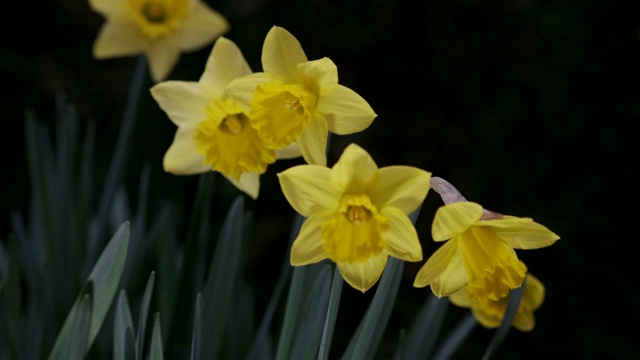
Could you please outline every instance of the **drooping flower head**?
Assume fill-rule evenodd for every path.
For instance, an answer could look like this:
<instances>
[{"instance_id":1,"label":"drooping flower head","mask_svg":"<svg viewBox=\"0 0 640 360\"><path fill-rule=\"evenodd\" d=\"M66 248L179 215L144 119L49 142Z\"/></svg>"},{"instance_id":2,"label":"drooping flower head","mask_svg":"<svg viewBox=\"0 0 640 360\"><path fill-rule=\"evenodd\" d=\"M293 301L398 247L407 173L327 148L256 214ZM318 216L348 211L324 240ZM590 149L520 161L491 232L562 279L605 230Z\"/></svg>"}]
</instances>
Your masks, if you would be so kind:
<instances>
[{"instance_id":1,"label":"drooping flower head","mask_svg":"<svg viewBox=\"0 0 640 360\"><path fill-rule=\"evenodd\" d=\"M449 300L457 306L471 309L472 313L478 322L483 326L490 329L499 327L502 322L508 304L509 298L505 297L498 300L472 301L467 295L466 291L463 289L449 296ZM545 294L545 289L543 285L537 278L530 274L527 274L524 292L513 320L512 325L517 329L524 332L533 330L535 323L534 311L538 309L543 303Z\"/></svg>"},{"instance_id":2,"label":"drooping flower head","mask_svg":"<svg viewBox=\"0 0 640 360\"><path fill-rule=\"evenodd\" d=\"M106 22L101 29L93 47L93 56L98 59L138 55L144 53L147 58L153 82L163 81L167 77L177 62L182 51L187 52L199 49L210 43L229 30L229 24L225 18L200 0L88 0L91 8L105 17Z\"/></svg>"},{"instance_id":3,"label":"drooping flower head","mask_svg":"<svg viewBox=\"0 0 640 360\"><path fill-rule=\"evenodd\" d=\"M349 88L338 84L337 66L327 57L309 62L297 39L285 29L275 26L268 32L263 46L262 57L263 72L233 81L228 88L231 97L247 111L251 113L261 137L265 139L267 146L274 149L279 149L297 142L303 157L310 164L326 165L325 150L329 131L340 135L354 133L366 129L377 115L363 98Z\"/></svg>"},{"instance_id":4,"label":"drooping flower head","mask_svg":"<svg viewBox=\"0 0 640 360\"><path fill-rule=\"evenodd\" d=\"M522 284L527 270L525 265L519 261L514 249L533 249L549 246L559 239L557 235L529 218L521 218L505 215L483 220L483 207L474 202L454 202L438 208L432 226L432 236L435 241L447 241L428 260L419 271L413 285L419 287L430 285L434 294L440 297L450 295L465 287L468 297L473 301L498 300Z\"/></svg>"},{"instance_id":5,"label":"drooping flower head","mask_svg":"<svg viewBox=\"0 0 640 360\"><path fill-rule=\"evenodd\" d=\"M258 197L259 187L259 174L264 173L268 165L274 162L276 158L274 150L266 148L252 124L249 115L232 100L225 91L225 86L235 78L250 74L251 70L238 47L230 40L220 37L214 45L203 74L198 82L178 81L165 81L151 87L151 94L173 123L178 126L173 142L165 155L163 163L165 171L180 175L197 174L212 170L222 173L236 186L254 198Z\"/></svg>"},{"instance_id":6,"label":"drooping flower head","mask_svg":"<svg viewBox=\"0 0 640 360\"><path fill-rule=\"evenodd\" d=\"M417 209L426 197L429 187L430 173L414 167L404 166L392 166L379 168L368 153L356 144L351 144L345 150L333 168L317 165L301 165L290 168L279 174L279 180L285 197L296 211L307 218L292 246L291 253L291 265L298 266L315 263L328 258L336 263L345 281L355 288L363 292L372 287L380 278L389 256L408 261L421 261L422 250L415 228L407 215Z\"/></svg>"}]
</instances>

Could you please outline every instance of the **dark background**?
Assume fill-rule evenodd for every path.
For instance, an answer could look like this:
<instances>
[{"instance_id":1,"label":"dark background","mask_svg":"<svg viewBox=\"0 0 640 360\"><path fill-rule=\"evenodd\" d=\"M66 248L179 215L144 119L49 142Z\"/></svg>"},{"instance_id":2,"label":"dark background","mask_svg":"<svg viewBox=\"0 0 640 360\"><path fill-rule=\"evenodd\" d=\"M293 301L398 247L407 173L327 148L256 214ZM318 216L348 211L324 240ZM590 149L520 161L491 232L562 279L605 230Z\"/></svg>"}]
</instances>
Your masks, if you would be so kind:
<instances>
[{"instance_id":1,"label":"dark background","mask_svg":"<svg viewBox=\"0 0 640 360\"><path fill-rule=\"evenodd\" d=\"M363 95L379 116L365 132L347 136L332 136L328 165L333 165L346 145L354 141L370 152L379 166L406 165L418 166L452 182L468 199L500 213L533 218L559 235L562 239L549 248L517 252L519 256L546 286L546 301L536 313L537 327L530 333L511 332L495 357L499 358L629 358L638 354L640 316L636 244L640 241L636 216L637 167L633 151L637 136L633 126L640 117L640 2L634 1L390 1L226 1L206 1L229 20L232 30L224 35L238 44L254 71L261 71L260 56L264 37L272 25L282 26L297 37L310 60L329 56L338 66L340 83ZM0 187L0 238L11 232L10 210L26 212L29 196L24 135L24 110L31 107L42 122L53 124L55 95L62 92L76 106L82 126L93 120L97 128L95 170L98 181L105 175L115 142L135 66L135 57L95 61L91 55L92 44L104 20L83 1L58 0L29 4L14 4L13 12L26 19L18 22L2 21L0 51L0 78L3 89L0 99L0 150L3 166ZM254 237L247 260L247 275L259 299L269 298L284 257L293 211L280 192L275 173L302 162L298 159L277 162L263 175L260 198L247 202L256 220ZM134 147L127 159L125 177L132 199L136 194L140 171L145 162L152 166L151 190L152 204L173 201L189 209L198 177L170 175L162 171L162 159L176 129L146 91L142 95L134 136ZM423 262L405 265L405 278L379 356L391 356L400 330L407 327L430 290L410 286ZM363 294L345 286L333 348L339 355L375 290ZM211 45L183 56L169 79L196 81L202 73ZM429 235L434 211L441 203L436 193L430 191L417 224L426 259L437 247ZM494 332L478 327L459 352L460 357L479 358ZM222 218L237 192L220 178L213 212ZM451 307L445 332L467 312ZM267 304L258 302L258 316ZM146 88L153 85L147 74Z\"/></svg>"}]
</instances>

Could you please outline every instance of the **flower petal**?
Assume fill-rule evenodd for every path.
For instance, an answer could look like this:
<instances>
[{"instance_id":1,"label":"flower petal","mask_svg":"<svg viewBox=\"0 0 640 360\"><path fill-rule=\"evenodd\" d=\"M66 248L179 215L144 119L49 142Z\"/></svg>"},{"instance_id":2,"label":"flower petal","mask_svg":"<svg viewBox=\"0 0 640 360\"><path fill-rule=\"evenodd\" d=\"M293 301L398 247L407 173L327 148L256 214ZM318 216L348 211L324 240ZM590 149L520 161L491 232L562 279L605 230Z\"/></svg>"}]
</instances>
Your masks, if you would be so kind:
<instances>
[{"instance_id":1,"label":"flower petal","mask_svg":"<svg viewBox=\"0 0 640 360\"><path fill-rule=\"evenodd\" d=\"M381 213L388 219L389 229L382 235L386 242L385 250L392 256L399 259L412 262L421 261L423 256L421 245L415 227L407 215L397 208L389 206L382 209Z\"/></svg>"},{"instance_id":2,"label":"flower petal","mask_svg":"<svg viewBox=\"0 0 640 360\"><path fill-rule=\"evenodd\" d=\"M89 4L92 10L100 13L108 17L109 20L116 18L123 18L128 15L127 6L126 0L89 0Z\"/></svg>"},{"instance_id":3,"label":"flower petal","mask_svg":"<svg viewBox=\"0 0 640 360\"><path fill-rule=\"evenodd\" d=\"M275 150L276 158L277 159L291 159L296 158L301 156L301 152L299 147L297 143L291 143L291 144L287 146L284 148Z\"/></svg>"},{"instance_id":4,"label":"flower petal","mask_svg":"<svg viewBox=\"0 0 640 360\"><path fill-rule=\"evenodd\" d=\"M229 95L245 112L250 113L251 111L251 103L254 97L257 86L272 81L272 77L270 75L260 72L262 73L255 73L232 80L228 85L226 89Z\"/></svg>"},{"instance_id":5,"label":"flower petal","mask_svg":"<svg viewBox=\"0 0 640 360\"><path fill-rule=\"evenodd\" d=\"M326 148L328 136L328 129L326 120L319 114L314 114L312 121L305 126L300 135L297 142L303 157L307 163L312 164L326 166Z\"/></svg>"},{"instance_id":6,"label":"flower petal","mask_svg":"<svg viewBox=\"0 0 640 360\"><path fill-rule=\"evenodd\" d=\"M282 27L273 26L267 34L264 42L262 54L262 65L264 72L275 74L283 79L286 84L301 83L300 76L297 69L298 64L306 62L307 58L298 40L290 33Z\"/></svg>"},{"instance_id":7,"label":"flower petal","mask_svg":"<svg viewBox=\"0 0 640 360\"><path fill-rule=\"evenodd\" d=\"M383 251L382 253L365 261L351 264L347 263L337 263L338 267L345 281L358 290L362 291L363 293L372 287L378 281L382 274L386 265L388 258L388 254Z\"/></svg>"},{"instance_id":8,"label":"flower petal","mask_svg":"<svg viewBox=\"0 0 640 360\"><path fill-rule=\"evenodd\" d=\"M435 241L443 241L451 238L456 234L463 232L472 225L478 222L482 216L482 206L472 202L455 202L440 207L436 212L432 227L432 236Z\"/></svg>"},{"instance_id":9,"label":"flower petal","mask_svg":"<svg viewBox=\"0 0 640 360\"><path fill-rule=\"evenodd\" d=\"M337 66L327 57L321 59L298 64L298 69L302 77L302 81L307 88L312 90L316 94L322 96L331 92L334 90L338 83Z\"/></svg>"},{"instance_id":10,"label":"flower petal","mask_svg":"<svg viewBox=\"0 0 640 360\"><path fill-rule=\"evenodd\" d=\"M498 316L493 312L486 311L485 307L473 307L472 310L473 315L480 324L484 327L488 329L493 329L499 327L502 321L503 316Z\"/></svg>"},{"instance_id":11,"label":"flower petal","mask_svg":"<svg viewBox=\"0 0 640 360\"><path fill-rule=\"evenodd\" d=\"M260 174L252 172L245 172L241 174L241 175L239 180L236 180L223 174L235 187L242 191L246 193L255 200L259 196L260 183L260 179L259 181Z\"/></svg>"},{"instance_id":12,"label":"flower petal","mask_svg":"<svg viewBox=\"0 0 640 360\"><path fill-rule=\"evenodd\" d=\"M150 45L146 52L152 79L155 83L165 80L171 72L178 61L180 57L180 39L176 34L172 34L156 40L150 43Z\"/></svg>"},{"instance_id":13,"label":"flower petal","mask_svg":"<svg viewBox=\"0 0 640 360\"><path fill-rule=\"evenodd\" d=\"M322 212L311 215L303 223L299 233L292 245L290 259L291 265L296 266L306 265L318 262L327 258L327 255L323 248L323 240L321 234L321 225L331 214L331 212Z\"/></svg>"},{"instance_id":14,"label":"flower petal","mask_svg":"<svg viewBox=\"0 0 640 360\"><path fill-rule=\"evenodd\" d=\"M165 155L163 161L164 170L175 175L189 175L203 173L211 170L208 166L204 164L204 160L203 156L197 153L195 147L195 143L193 140L193 134L192 129L178 128L172 143Z\"/></svg>"},{"instance_id":15,"label":"flower petal","mask_svg":"<svg viewBox=\"0 0 640 360\"><path fill-rule=\"evenodd\" d=\"M232 81L237 78L251 74L252 72L248 64L242 54L240 50L234 42L224 37L219 37L213 47L211 53L207 61L205 69L199 81L213 87L221 94L225 92L225 87Z\"/></svg>"},{"instance_id":16,"label":"flower petal","mask_svg":"<svg viewBox=\"0 0 640 360\"><path fill-rule=\"evenodd\" d=\"M230 26L226 19L220 14L212 9L205 2L198 1L193 8L190 13L183 23L181 28L180 45L182 50L187 51L193 51L201 48L205 46L221 35L229 31Z\"/></svg>"},{"instance_id":17,"label":"flower petal","mask_svg":"<svg viewBox=\"0 0 640 360\"><path fill-rule=\"evenodd\" d=\"M430 188L430 183L431 173L418 168L406 166L390 166L379 169L379 180L376 186L372 190L370 195L373 203L378 207L391 206L402 210L405 214L409 214L415 210L424 200Z\"/></svg>"},{"instance_id":18,"label":"flower petal","mask_svg":"<svg viewBox=\"0 0 640 360\"><path fill-rule=\"evenodd\" d=\"M542 225L535 222L529 218L521 218L510 216L505 216L501 219L481 221L476 224L478 226L487 226L491 227L496 235L502 239L513 248L518 249L535 249L549 246L556 242L560 237Z\"/></svg>"},{"instance_id":19,"label":"flower petal","mask_svg":"<svg viewBox=\"0 0 640 360\"><path fill-rule=\"evenodd\" d=\"M334 210L338 208L340 199L342 194L330 183L330 171L327 167L316 165L298 165L290 168L278 174L279 181L283 192L287 200L296 211L305 217L309 217L315 213L327 210Z\"/></svg>"},{"instance_id":20,"label":"flower petal","mask_svg":"<svg viewBox=\"0 0 640 360\"><path fill-rule=\"evenodd\" d=\"M331 171L331 181L342 193L353 192L351 193L365 192L369 191L375 184L378 180L378 168L375 162L367 152L354 142L346 147L336 164L333 167Z\"/></svg>"},{"instance_id":21,"label":"flower petal","mask_svg":"<svg viewBox=\"0 0 640 360\"><path fill-rule=\"evenodd\" d=\"M370 125L377 115L368 103L362 97L352 90L342 85L336 85L331 92L321 95L318 101L317 111L325 116L329 125L329 130L333 133L340 135L350 134L362 131Z\"/></svg>"},{"instance_id":22,"label":"flower petal","mask_svg":"<svg viewBox=\"0 0 640 360\"><path fill-rule=\"evenodd\" d=\"M116 57L120 57L137 55L142 53L146 46L146 41L132 22L122 21L115 22L109 21L103 25L93 45L93 56L97 59L102 59Z\"/></svg>"},{"instance_id":23,"label":"flower petal","mask_svg":"<svg viewBox=\"0 0 640 360\"><path fill-rule=\"evenodd\" d=\"M525 291L523 295L524 298L531 307L532 311L538 309L542 304L544 300L545 294L545 288L543 284L536 277L529 273L527 274Z\"/></svg>"},{"instance_id":24,"label":"flower petal","mask_svg":"<svg viewBox=\"0 0 640 360\"><path fill-rule=\"evenodd\" d=\"M153 97L158 103L160 107L168 116L173 123L180 127L195 128L199 123L207 118L205 109L212 101L221 96L221 94L217 93L211 88L196 82L178 81L164 81L153 86L150 90Z\"/></svg>"},{"instance_id":25,"label":"flower petal","mask_svg":"<svg viewBox=\"0 0 640 360\"><path fill-rule=\"evenodd\" d=\"M470 308L476 303L474 302L470 299L469 298L466 293L466 289L462 288L462 289L450 295L449 296L449 300L455 305L459 307Z\"/></svg>"},{"instance_id":26,"label":"flower petal","mask_svg":"<svg viewBox=\"0 0 640 360\"><path fill-rule=\"evenodd\" d=\"M450 295L463 288L468 283L468 278L460 255L457 249L457 240L452 240L445 243L435 252L430 257L418 272L414 281L414 287L423 287L430 285L434 294L439 297Z\"/></svg>"}]
</instances>

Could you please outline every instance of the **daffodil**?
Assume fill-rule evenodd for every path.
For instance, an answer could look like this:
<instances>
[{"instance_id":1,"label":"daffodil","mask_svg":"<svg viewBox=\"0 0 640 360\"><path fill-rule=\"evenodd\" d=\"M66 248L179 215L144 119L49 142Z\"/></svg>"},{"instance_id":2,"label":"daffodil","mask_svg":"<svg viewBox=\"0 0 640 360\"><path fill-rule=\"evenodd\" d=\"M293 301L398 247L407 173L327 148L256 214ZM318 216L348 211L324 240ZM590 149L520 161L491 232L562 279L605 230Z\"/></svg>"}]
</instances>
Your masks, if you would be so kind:
<instances>
[{"instance_id":1,"label":"daffodil","mask_svg":"<svg viewBox=\"0 0 640 360\"><path fill-rule=\"evenodd\" d=\"M265 147L257 132L253 127L251 118L225 93L225 86L234 78L250 74L251 70L236 44L224 37L220 37L213 47L203 74L198 82L180 81L165 81L151 87L151 94L168 117L178 128L173 141L164 157L163 164L165 171L179 175L197 174L212 170L222 173L236 186L254 198L258 197L259 187L259 175L265 172L268 165L274 162L276 158L275 151ZM297 157L300 153L289 148L278 157L283 158L292 153Z\"/></svg>"},{"instance_id":2,"label":"daffodil","mask_svg":"<svg viewBox=\"0 0 640 360\"><path fill-rule=\"evenodd\" d=\"M392 166L379 168L369 154L356 144L351 144L345 150L333 168L317 165L301 165L290 168L278 174L283 193L294 209L306 218L297 237L292 245L290 262L294 267L315 263L328 258L336 263L344 279L353 287L363 292L369 289L378 281L390 256L403 260L415 262L422 260L422 250L415 228L407 215L417 209L427 195L431 173L417 168L406 166Z\"/></svg>"},{"instance_id":3,"label":"daffodil","mask_svg":"<svg viewBox=\"0 0 640 360\"><path fill-rule=\"evenodd\" d=\"M428 260L419 271L413 285L419 287L430 285L434 294L440 297L450 295L465 287L468 297L473 301L499 300L507 295L511 289L521 286L527 271L526 266L518 260L514 249L534 249L549 246L560 238L548 229L529 218L523 218L493 213L488 221L483 219L483 209L481 205L471 202L453 202L439 208L436 212L432 227L432 236L435 241L447 241Z\"/></svg>"},{"instance_id":4,"label":"daffodil","mask_svg":"<svg viewBox=\"0 0 640 360\"><path fill-rule=\"evenodd\" d=\"M275 26L268 32L264 42L262 54L262 66L264 71L234 80L228 87L231 97L248 112L250 112L260 136L265 139L267 146L274 149L280 149L292 143L297 142L303 157L309 164L326 165L325 150L329 131L339 135L355 133L366 129L377 115L365 100L354 91L338 83L337 66L328 58L309 61L297 39L285 29Z\"/></svg>"},{"instance_id":5,"label":"daffodil","mask_svg":"<svg viewBox=\"0 0 640 360\"><path fill-rule=\"evenodd\" d=\"M188 52L200 49L228 31L230 27L226 19L201 0L88 0L91 8L105 17L106 21L99 32L93 47L93 56L98 59L146 54L153 82L165 80L178 61L181 52Z\"/></svg>"},{"instance_id":6,"label":"daffodil","mask_svg":"<svg viewBox=\"0 0 640 360\"><path fill-rule=\"evenodd\" d=\"M508 303L508 296L498 300L472 301L467 295L466 291L461 290L449 296L449 300L457 306L471 309L472 313L478 322L483 326L490 329L499 327L505 314ZM512 325L517 329L524 332L533 330L535 323L534 311L538 309L543 303L545 294L545 289L543 285L537 278L530 274L528 274L526 279L524 292L513 320Z\"/></svg>"}]
</instances>

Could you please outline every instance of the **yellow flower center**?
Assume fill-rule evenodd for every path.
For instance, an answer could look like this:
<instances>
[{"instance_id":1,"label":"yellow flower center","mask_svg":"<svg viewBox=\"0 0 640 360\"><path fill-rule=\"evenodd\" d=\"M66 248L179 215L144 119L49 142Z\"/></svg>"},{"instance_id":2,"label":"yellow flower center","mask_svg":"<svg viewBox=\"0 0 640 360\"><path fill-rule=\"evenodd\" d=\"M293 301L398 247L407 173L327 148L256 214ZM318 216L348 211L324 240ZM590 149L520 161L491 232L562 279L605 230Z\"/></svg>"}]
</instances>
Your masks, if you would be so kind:
<instances>
[{"instance_id":1,"label":"yellow flower center","mask_svg":"<svg viewBox=\"0 0 640 360\"><path fill-rule=\"evenodd\" d=\"M369 196L365 194L356 195L347 194L342 197L340 206L334 214L322 224L323 247L329 258L335 262L357 263L364 261L381 253L385 246L383 235L388 229L388 219L379 213L377 207L371 203Z\"/></svg>"},{"instance_id":2,"label":"yellow flower center","mask_svg":"<svg viewBox=\"0 0 640 360\"><path fill-rule=\"evenodd\" d=\"M184 19L187 15L188 11L188 2L185 0L129 0L129 9L134 23L144 36L150 40L169 35L181 26Z\"/></svg>"},{"instance_id":3,"label":"yellow flower center","mask_svg":"<svg viewBox=\"0 0 640 360\"><path fill-rule=\"evenodd\" d=\"M274 149L280 149L296 141L304 128L311 120L316 107L318 96L300 84L284 84L275 82L258 85L252 104L252 117L254 125L267 146Z\"/></svg>"},{"instance_id":4,"label":"yellow flower center","mask_svg":"<svg viewBox=\"0 0 640 360\"><path fill-rule=\"evenodd\" d=\"M508 295L510 290L517 288L522 284L527 270L525 265L519 261L515 252L488 227L472 226L460 236L459 247L469 280L466 288L468 297L474 301L499 300Z\"/></svg>"},{"instance_id":5,"label":"yellow flower center","mask_svg":"<svg viewBox=\"0 0 640 360\"><path fill-rule=\"evenodd\" d=\"M251 125L250 118L231 99L212 102L205 110L208 119L201 121L194 133L193 138L196 145L196 151L205 157L204 162L210 166L214 171L218 171L229 177L238 180L243 172L253 172L261 174L265 172L268 164L275 162L275 151L265 148L257 132Z\"/></svg>"}]
</instances>

